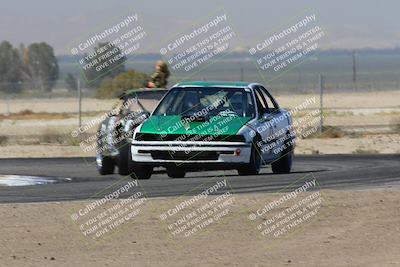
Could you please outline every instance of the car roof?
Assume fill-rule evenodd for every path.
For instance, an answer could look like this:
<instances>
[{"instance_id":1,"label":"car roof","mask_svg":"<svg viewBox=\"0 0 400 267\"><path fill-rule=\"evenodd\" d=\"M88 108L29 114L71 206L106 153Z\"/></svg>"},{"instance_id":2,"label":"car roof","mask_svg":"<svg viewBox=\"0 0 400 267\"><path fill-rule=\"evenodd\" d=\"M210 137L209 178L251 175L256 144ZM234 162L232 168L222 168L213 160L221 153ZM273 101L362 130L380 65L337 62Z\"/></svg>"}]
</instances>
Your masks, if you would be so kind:
<instances>
[{"instance_id":1,"label":"car roof","mask_svg":"<svg viewBox=\"0 0 400 267\"><path fill-rule=\"evenodd\" d=\"M182 82L175 85L172 87L216 87L235 88L243 88L248 87L252 83L247 82L243 82L237 81L238 82L230 81L189 81L185 82Z\"/></svg>"}]
</instances>

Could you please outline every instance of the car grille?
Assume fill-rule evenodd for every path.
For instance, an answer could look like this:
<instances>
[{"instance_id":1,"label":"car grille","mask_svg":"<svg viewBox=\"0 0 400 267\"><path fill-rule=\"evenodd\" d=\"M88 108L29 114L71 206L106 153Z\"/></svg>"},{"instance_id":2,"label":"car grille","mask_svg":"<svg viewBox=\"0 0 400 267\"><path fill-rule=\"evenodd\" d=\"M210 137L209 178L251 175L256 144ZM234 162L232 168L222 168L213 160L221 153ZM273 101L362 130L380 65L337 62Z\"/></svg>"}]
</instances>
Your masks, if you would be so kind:
<instances>
[{"instance_id":1,"label":"car grille","mask_svg":"<svg viewBox=\"0 0 400 267\"><path fill-rule=\"evenodd\" d=\"M176 152L168 151L146 151L151 153L152 158L156 160L218 160L219 156L217 152L209 151L174 151Z\"/></svg>"},{"instance_id":2,"label":"car grille","mask_svg":"<svg viewBox=\"0 0 400 267\"><path fill-rule=\"evenodd\" d=\"M135 140L142 141L213 141L236 142L245 142L245 138L241 135L200 135L190 134L192 135L169 134L165 135L155 134L141 133L137 133L135 137Z\"/></svg>"}]
</instances>

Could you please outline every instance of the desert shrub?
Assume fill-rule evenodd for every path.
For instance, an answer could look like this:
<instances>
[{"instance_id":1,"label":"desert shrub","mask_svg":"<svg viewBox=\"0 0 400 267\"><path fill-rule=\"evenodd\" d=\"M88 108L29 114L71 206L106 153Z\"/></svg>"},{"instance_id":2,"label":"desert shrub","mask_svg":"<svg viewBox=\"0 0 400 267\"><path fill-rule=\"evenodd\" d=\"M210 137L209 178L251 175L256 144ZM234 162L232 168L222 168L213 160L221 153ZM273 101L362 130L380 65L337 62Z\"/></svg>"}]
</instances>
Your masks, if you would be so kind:
<instances>
[{"instance_id":1,"label":"desert shrub","mask_svg":"<svg viewBox=\"0 0 400 267\"><path fill-rule=\"evenodd\" d=\"M393 119L391 123L391 127L394 133L400 133L400 120L398 117L397 119Z\"/></svg>"},{"instance_id":2,"label":"desert shrub","mask_svg":"<svg viewBox=\"0 0 400 267\"><path fill-rule=\"evenodd\" d=\"M34 113L32 110L28 109L25 109L17 113L20 115L30 115Z\"/></svg>"},{"instance_id":3,"label":"desert shrub","mask_svg":"<svg viewBox=\"0 0 400 267\"><path fill-rule=\"evenodd\" d=\"M334 126L324 126L321 134L319 130L315 131L314 131L310 134L306 136L305 135L305 139L316 138L340 138L346 135L346 133L338 127Z\"/></svg>"},{"instance_id":4,"label":"desert shrub","mask_svg":"<svg viewBox=\"0 0 400 267\"><path fill-rule=\"evenodd\" d=\"M353 154L379 154L379 151L372 149L357 148L354 152L353 150Z\"/></svg>"},{"instance_id":5,"label":"desert shrub","mask_svg":"<svg viewBox=\"0 0 400 267\"><path fill-rule=\"evenodd\" d=\"M0 135L0 145L4 145L8 142L9 138L6 136L4 136Z\"/></svg>"},{"instance_id":6,"label":"desert shrub","mask_svg":"<svg viewBox=\"0 0 400 267\"><path fill-rule=\"evenodd\" d=\"M53 128L47 128L39 137L39 143L44 143L59 144L63 144L65 139L66 134L64 133L60 133L57 129Z\"/></svg>"},{"instance_id":7,"label":"desert shrub","mask_svg":"<svg viewBox=\"0 0 400 267\"><path fill-rule=\"evenodd\" d=\"M129 70L125 72L120 74L113 78L105 78L102 82L96 94L96 97L101 98L112 98L117 96L123 92L129 89L140 88L144 87L145 82L148 80L148 75L144 73L133 71L135 70Z\"/></svg>"}]
</instances>

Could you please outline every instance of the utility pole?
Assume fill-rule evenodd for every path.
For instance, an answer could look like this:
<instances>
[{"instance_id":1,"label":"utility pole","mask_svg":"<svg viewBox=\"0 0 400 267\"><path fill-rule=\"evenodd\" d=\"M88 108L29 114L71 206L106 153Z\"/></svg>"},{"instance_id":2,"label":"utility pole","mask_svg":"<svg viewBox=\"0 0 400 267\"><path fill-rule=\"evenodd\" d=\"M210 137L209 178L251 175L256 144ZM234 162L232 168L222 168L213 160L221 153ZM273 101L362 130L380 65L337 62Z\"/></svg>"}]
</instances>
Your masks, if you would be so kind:
<instances>
[{"instance_id":1,"label":"utility pole","mask_svg":"<svg viewBox=\"0 0 400 267\"><path fill-rule=\"evenodd\" d=\"M353 82L353 86L356 91L357 87L357 77L356 56L356 52L357 51L353 50L352 55L352 64L353 64L352 68L353 72L353 79L352 77Z\"/></svg>"},{"instance_id":2,"label":"utility pole","mask_svg":"<svg viewBox=\"0 0 400 267\"><path fill-rule=\"evenodd\" d=\"M79 117L78 122L78 126L81 127L81 104L82 100L81 87L80 78L78 74L77 77L77 83L78 99L78 115Z\"/></svg>"},{"instance_id":3,"label":"utility pole","mask_svg":"<svg viewBox=\"0 0 400 267\"><path fill-rule=\"evenodd\" d=\"M323 90L324 84L323 78L324 78L322 74L319 74L319 80L320 98L320 129L320 133L324 132L323 131Z\"/></svg>"},{"instance_id":4,"label":"utility pole","mask_svg":"<svg viewBox=\"0 0 400 267\"><path fill-rule=\"evenodd\" d=\"M8 96L6 98L6 114L4 115L9 116L10 114L10 98L12 97Z\"/></svg>"},{"instance_id":5,"label":"utility pole","mask_svg":"<svg viewBox=\"0 0 400 267\"><path fill-rule=\"evenodd\" d=\"M301 74L300 69L296 70L298 71L298 75L297 88L298 92L301 88Z\"/></svg>"},{"instance_id":6,"label":"utility pole","mask_svg":"<svg viewBox=\"0 0 400 267\"><path fill-rule=\"evenodd\" d=\"M240 62L240 78L241 76L240 81L244 81L244 75L243 62Z\"/></svg>"}]
</instances>

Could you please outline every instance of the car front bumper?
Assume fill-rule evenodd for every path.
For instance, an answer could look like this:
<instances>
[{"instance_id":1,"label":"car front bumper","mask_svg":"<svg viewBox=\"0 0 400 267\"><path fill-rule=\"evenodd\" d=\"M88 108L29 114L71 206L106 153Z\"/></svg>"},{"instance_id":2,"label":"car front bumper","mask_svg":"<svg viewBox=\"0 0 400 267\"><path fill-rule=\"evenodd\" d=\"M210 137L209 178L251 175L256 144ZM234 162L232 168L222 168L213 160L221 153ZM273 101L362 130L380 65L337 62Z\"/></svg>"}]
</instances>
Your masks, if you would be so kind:
<instances>
[{"instance_id":1,"label":"car front bumper","mask_svg":"<svg viewBox=\"0 0 400 267\"><path fill-rule=\"evenodd\" d=\"M178 166L192 164L217 165L215 166L227 164L227 165L244 164L250 162L251 148L251 144L239 142L209 142L161 141L132 141L131 150L132 161L140 163L149 163L161 166L174 164Z\"/></svg>"}]
</instances>

